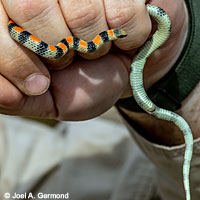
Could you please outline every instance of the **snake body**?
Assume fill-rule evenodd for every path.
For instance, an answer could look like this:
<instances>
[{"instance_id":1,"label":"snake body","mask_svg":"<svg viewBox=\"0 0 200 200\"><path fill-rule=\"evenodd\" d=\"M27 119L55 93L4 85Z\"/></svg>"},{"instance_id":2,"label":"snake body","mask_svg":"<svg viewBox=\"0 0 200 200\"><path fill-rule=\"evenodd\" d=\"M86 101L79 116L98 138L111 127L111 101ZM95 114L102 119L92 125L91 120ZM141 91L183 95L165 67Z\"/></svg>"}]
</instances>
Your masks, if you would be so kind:
<instances>
[{"instance_id":1,"label":"snake body","mask_svg":"<svg viewBox=\"0 0 200 200\"><path fill-rule=\"evenodd\" d=\"M190 128L188 124L182 117L175 113L168 110L163 109L155 105L146 94L143 83L143 72L144 66L148 57L168 39L171 31L171 24L170 20L168 16L164 10L158 7L150 5L147 5L147 10L150 15L157 23L157 30L151 38L140 48L138 52L135 56L131 65L130 80L131 85L133 92L134 97L140 107L150 114L158 118L166 120L172 122L177 125L182 132L184 136L185 142L185 151L183 167L183 179L186 196L186 200L191 200L189 179L190 165L193 149L193 136Z\"/></svg>"},{"instance_id":2,"label":"snake body","mask_svg":"<svg viewBox=\"0 0 200 200\"><path fill-rule=\"evenodd\" d=\"M42 41L37 37L26 31L11 20L9 20L8 27L10 33L13 39L14 39L18 42L37 54L48 59L56 59L65 55L69 50L69 49L73 49L83 53L89 53L94 52L97 50L106 42L118 39L127 36L126 32L122 29L113 29L101 32L100 34L95 37L92 41L88 42L85 41L73 36L69 36L61 40L58 44L54 46L48 44L43 41Z\"/></svg>"},{"instance_id":3,"label":"snake body","mask_svg":"<svg viewBox=\"0 0 200 200\"><path fill-rule=\"evenodd\" d=\"M158 7L147 4L146 7L149 14L158 24L157 30L151 38L145 42L145 43L138 51L134 57L131 67L130 78L130 82L133 92L134 97L138 104L143 109L148 113L158 118L166 120L172 122L178 126L182 132L184 136L186 146L185 151L183 167L183 179L185 192L186 196L186 200L191 200L189 179L190 165L193 149L193 138L192 133L188 124L182 117L175 113L168 110L163 109L155 105L146 94L143 83L143 71L147 58L168 39L171 31L171 22L168 16L164 10ZM50 45L41 40L30 33L26 31L11 20L10 20L8 24L8 28L12 38L32 51L41 56L50 59L56 59L65 55L70 49L74 49L80 52L86 53L95 52L106 42L120 38L127 36L126 32L122 29L112 29L101 33L95 37L92 41L88 42L72 36L67 37L62 40L55 46Z\"/></svg>"}]
</instances>

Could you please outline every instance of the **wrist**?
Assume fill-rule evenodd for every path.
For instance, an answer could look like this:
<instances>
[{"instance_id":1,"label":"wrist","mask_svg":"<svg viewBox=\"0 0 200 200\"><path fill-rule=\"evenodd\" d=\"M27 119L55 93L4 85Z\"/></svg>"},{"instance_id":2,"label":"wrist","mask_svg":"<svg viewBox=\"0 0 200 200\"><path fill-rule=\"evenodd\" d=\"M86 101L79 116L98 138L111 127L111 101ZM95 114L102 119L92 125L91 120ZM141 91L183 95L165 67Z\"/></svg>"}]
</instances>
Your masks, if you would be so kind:
<instances>
[{"instance_id":1,"label":"wrist","mask_svg":"<svg viewBox=\"0 0 200 200\"><path fill-rule=\"evenodd\" d=\"M182 102L182 106L181 108L177 110L177 113L183 117L189 124L193 134L193 138L196 139L200 137L199 127L200 121L200 80L199 82L193 90L186 99Z\"/></svg>"}]
</instances>

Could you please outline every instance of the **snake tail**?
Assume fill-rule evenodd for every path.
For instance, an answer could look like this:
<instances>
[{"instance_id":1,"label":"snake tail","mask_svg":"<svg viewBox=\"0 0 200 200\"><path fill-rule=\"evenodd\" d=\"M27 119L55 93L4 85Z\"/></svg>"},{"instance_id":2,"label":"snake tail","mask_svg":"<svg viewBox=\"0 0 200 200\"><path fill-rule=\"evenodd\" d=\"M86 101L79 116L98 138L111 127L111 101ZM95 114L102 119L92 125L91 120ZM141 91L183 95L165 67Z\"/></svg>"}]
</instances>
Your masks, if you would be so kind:
<instances>
[{"instance_id":1,"label":"snake tail","mask_svg":"<svg viewBox=\"0 0 200 200\"><path fill-rule=\"evenodd\" d=\"M151 38L139 49L134 58L131 66L130 79L130 83L133 91L133 95L140 107L148 113L158 118L166 120L174 123L182 132L184 136L186 146L185 151L183 167L183 180L186 197L186 200L191 200L190 190L189 177L190 169L190 165L192 157L193 147L193 138L191 130L187 123L182 117L175 113L171 111L163 109L155 105L150 99L145 91L143 81L143 70L148 57L168 39L171 31L171 22L168 16L164 10L158 7L150 5L146 5L149 14L157 23L157 30Z\"/></svg>"},{"instance_id":2,"label":"snake tail","mask_svg":"<svg viewBox=\"0 0 200 200\"><path fill-rule=\"evenodd\" d=\"M13 39L37 54L48 59L56 59L63 56L71 49L84 53L89 53L97 51L104 43L121 38L126 37L127 35L124 29L113 29L105 31L102 32L95 37L92 41L88 42L85 41L73 36L69 36L61 40L57 45L53 46L46 43L30 33L26 31L15 23L14 21L10 20L9 19L8 28L10 33Z\"/></svg>"}]
</instances>

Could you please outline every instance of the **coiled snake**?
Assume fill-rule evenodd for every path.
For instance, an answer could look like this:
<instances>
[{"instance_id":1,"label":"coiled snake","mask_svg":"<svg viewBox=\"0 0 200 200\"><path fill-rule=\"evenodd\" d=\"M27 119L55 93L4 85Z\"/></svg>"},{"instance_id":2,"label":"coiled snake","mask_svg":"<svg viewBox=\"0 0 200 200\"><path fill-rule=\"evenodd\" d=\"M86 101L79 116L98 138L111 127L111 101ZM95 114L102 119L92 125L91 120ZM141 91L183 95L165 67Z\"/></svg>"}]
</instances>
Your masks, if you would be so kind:
<instances>
[{"instance_id":1,"label":"coiled snake","mask_svg":"<svg viewBox=\"0 0 200 200\"><path fill-rule=\"evenodd\" d=\"M157 23L157 30L154 34L138 51L133 60L131 67L130 77L130 81L133 92L134 97L137 102L145 111L154 116L158 118L170 121L177 125L183 133L186 145L184 158L183 169L183 177L184 187L186 195L186 200L191 200L190 191L189 176L191 157L192 159L193 145L193 139L191 131L189 126L185 120L182 117L175 113L158 107L150 100L146 93L144 89L143 80L143 69L145 64L148 57L167 40L170 34L171 28L171 24L170 20L168 16L164 10L158 7L150 5L146 5L147 10L149 14ZM98 35L90 42L84 41L72 36L67 37L59 42L56 46L49 45L42 41L38 38L34 36L20 27L11 20L10 19L8 26L9 31L13 39L20 43L37 54L46 58L51 59L55 59L60 57L66 54L69 49L74 49L81 52L86 53L94 52L102 46L106 42L120 38L124 37L127 35L125 31L121 29L113 29L103 32Z\"/></svg>"}]
</instances>

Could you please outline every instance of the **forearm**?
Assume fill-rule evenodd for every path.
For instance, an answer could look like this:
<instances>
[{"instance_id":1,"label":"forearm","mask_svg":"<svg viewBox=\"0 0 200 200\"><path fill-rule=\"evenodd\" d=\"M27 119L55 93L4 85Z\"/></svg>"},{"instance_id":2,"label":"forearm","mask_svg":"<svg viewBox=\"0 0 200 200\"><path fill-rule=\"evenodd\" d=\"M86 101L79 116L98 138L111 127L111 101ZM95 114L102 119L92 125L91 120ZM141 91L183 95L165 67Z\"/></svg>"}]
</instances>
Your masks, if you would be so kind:
<instances>
[{"instance_id":1,"label":"forearm","mask_svg":"<svg viewBox=\"0 0 200 200\"><path fill-rule=\"evenodd\" d=\"M152 142L168 146L172 146L182 144L184 143L184 139L182 134L176 126L170 122L158 119L150 115L145 113L133 112L127 110L123 108L120 108L130 119L137 127L138 131L147 139ZM184 117L189 124L192 130L194 138L195 139L199 137L200 109L200 83L199 83L192 92L184 101L181 108L176 112L183 117Z\"/></svg>"}]
</instances>

